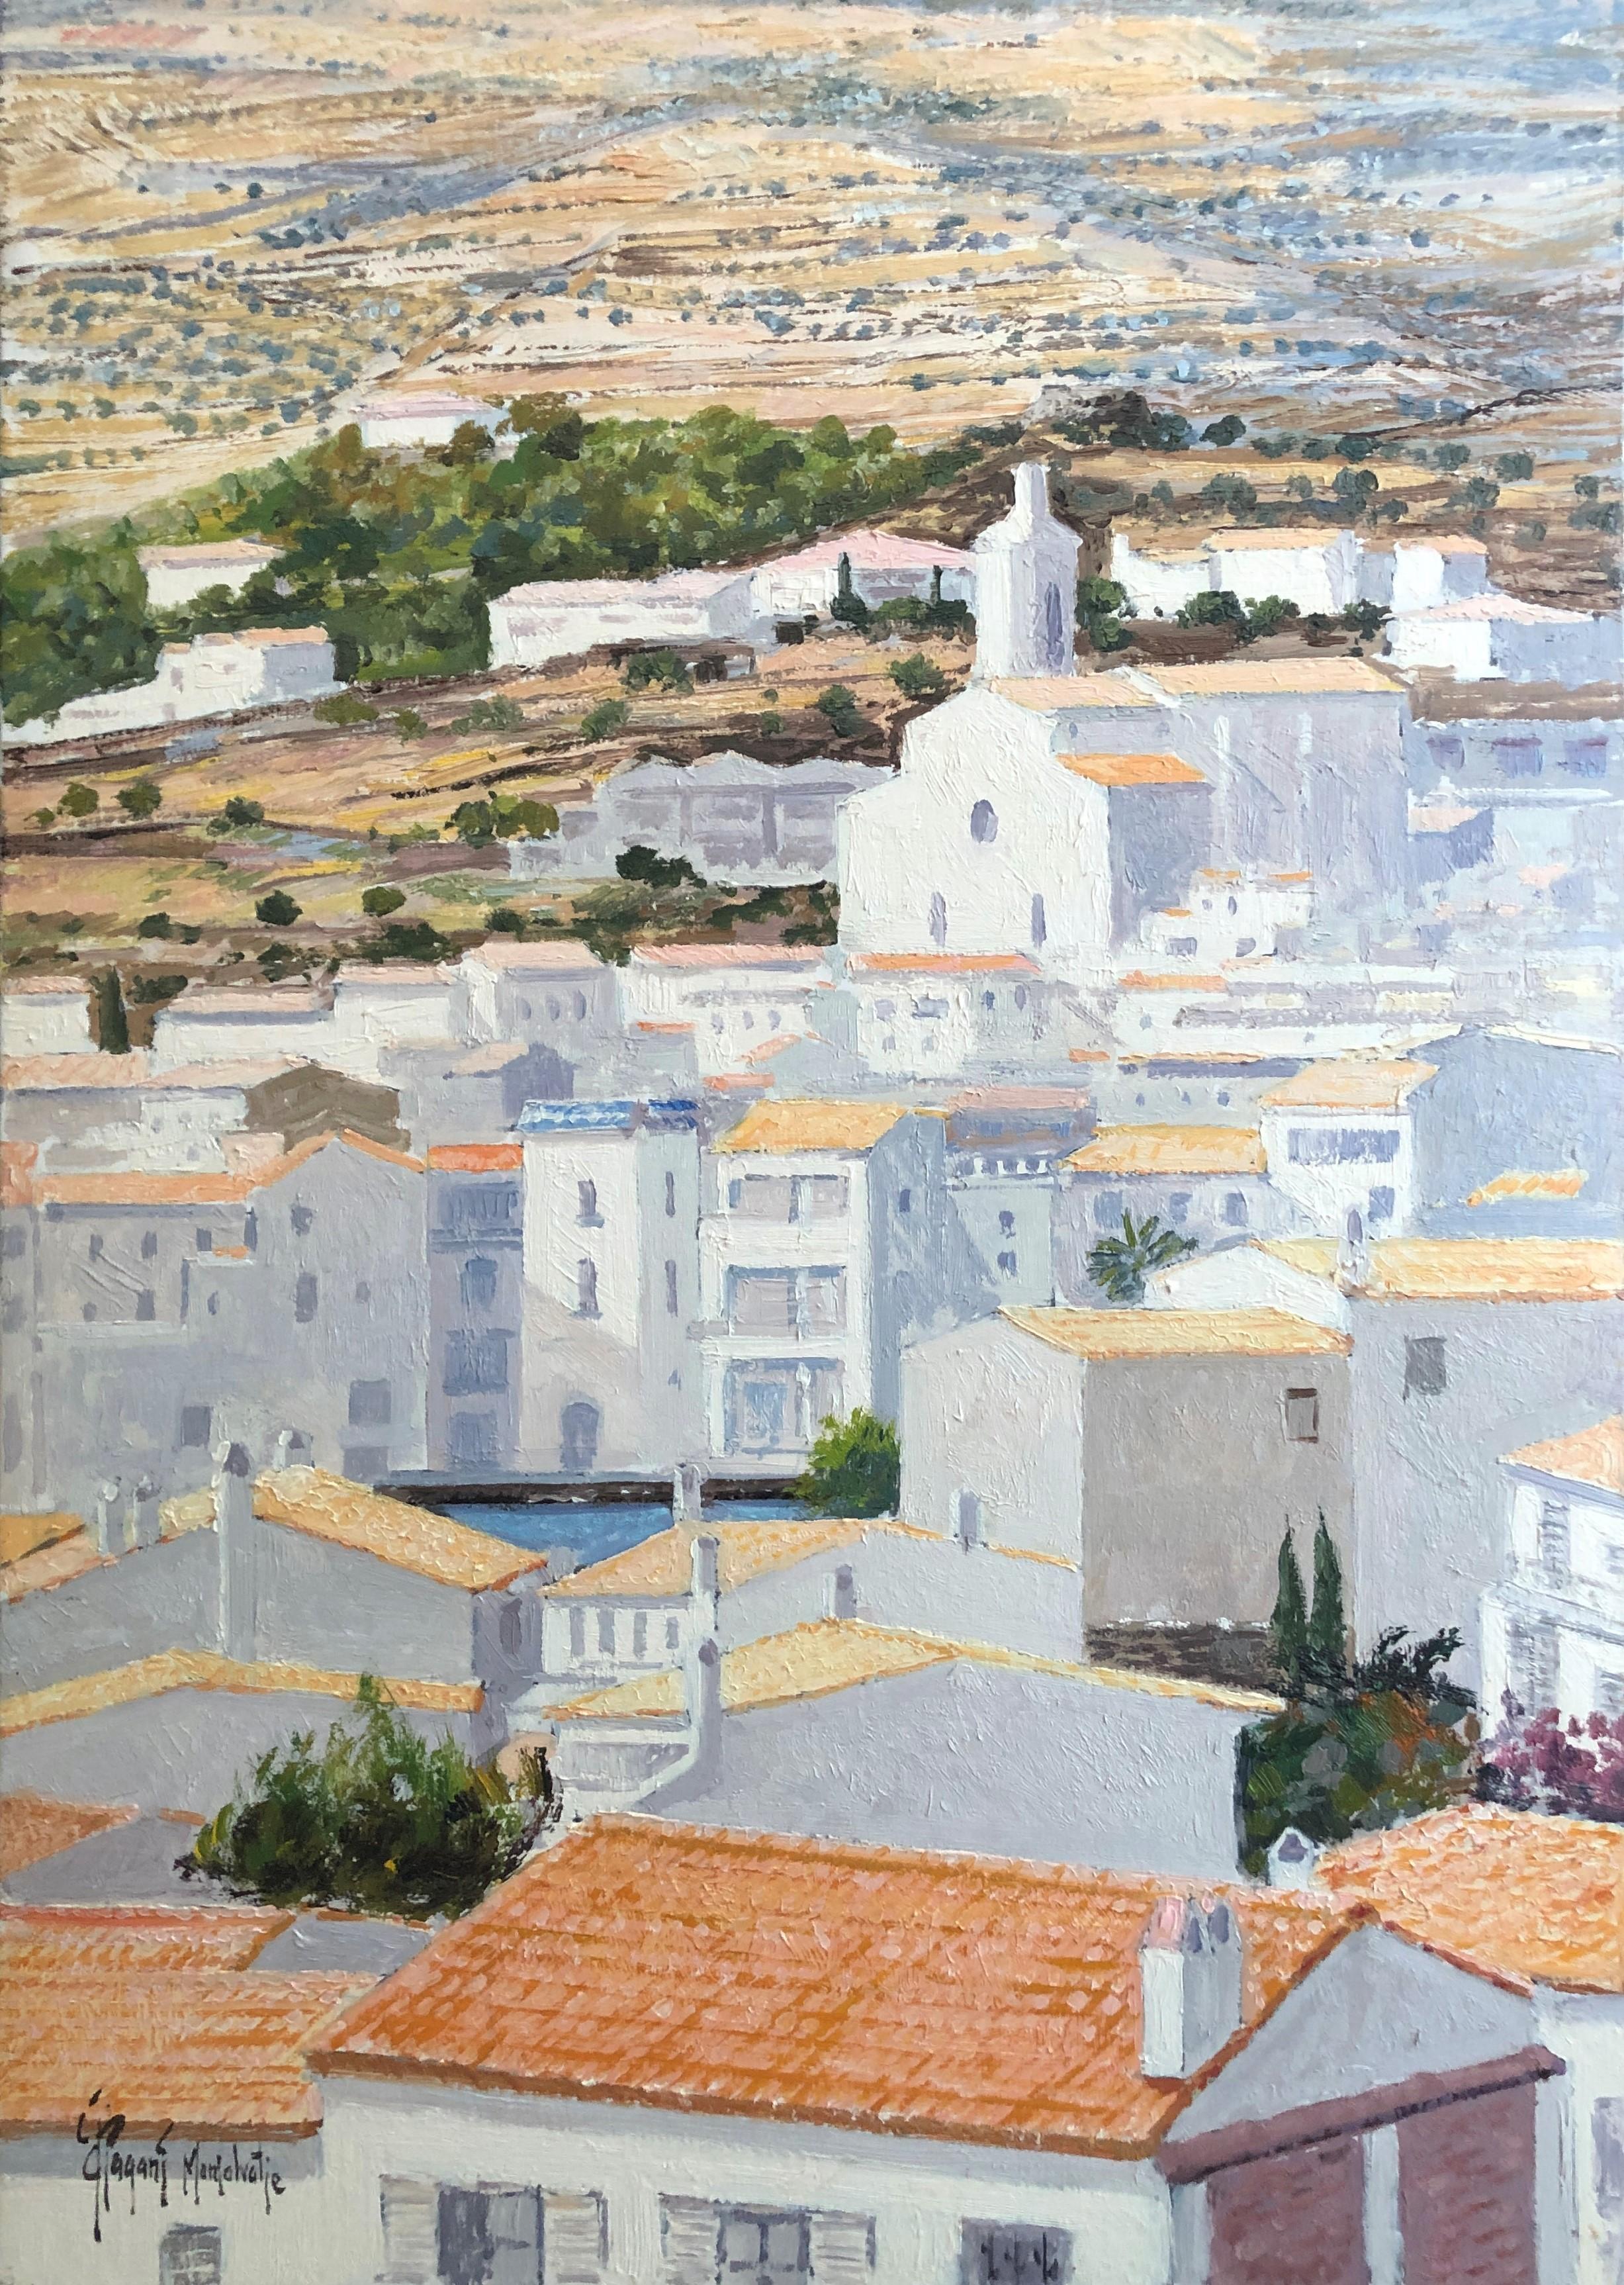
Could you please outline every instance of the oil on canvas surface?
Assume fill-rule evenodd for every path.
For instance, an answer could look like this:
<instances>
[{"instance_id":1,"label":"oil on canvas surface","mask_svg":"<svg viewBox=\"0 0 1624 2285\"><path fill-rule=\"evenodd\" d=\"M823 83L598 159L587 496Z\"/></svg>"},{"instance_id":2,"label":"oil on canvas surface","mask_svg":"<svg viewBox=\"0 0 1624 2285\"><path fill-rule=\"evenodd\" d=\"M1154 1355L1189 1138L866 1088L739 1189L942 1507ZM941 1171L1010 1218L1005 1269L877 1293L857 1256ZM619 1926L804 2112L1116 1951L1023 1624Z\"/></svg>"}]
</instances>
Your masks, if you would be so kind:
<instances>
[{"instance_id":1,"label":"oil on canvas surface","mask_svg":"<svg viewBox=\"0 0 1624 2285\"><path fill-rule=\"evenodd\" d=\"M1620 2285L1624 2277L1624 803L1616 26L1604 0L1152 0L1134 12L1086 0L15 0L5 31L4 891L0 927L0 2278L7 2285Z\"/></svg>"}]
</instances>

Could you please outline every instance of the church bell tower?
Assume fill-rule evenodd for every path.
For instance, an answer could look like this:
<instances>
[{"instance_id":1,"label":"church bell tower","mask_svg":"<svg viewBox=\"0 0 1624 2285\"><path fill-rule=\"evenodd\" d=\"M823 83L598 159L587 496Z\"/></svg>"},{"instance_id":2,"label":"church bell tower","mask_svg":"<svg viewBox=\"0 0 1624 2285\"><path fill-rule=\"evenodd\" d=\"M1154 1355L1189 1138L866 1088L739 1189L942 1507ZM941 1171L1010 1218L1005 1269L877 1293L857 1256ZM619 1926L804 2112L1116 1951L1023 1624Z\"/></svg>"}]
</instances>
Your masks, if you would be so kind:
<instances>
[{"instance_id":1,"label":"church bell tower","mask_svg":"<svg viewBox=\"0 0 1624 2285\"><path fill-rule=\"evenodd\" d=\"M977 644L976 680L1074 675L1075 597L1080 541L1049 509L1047 464L1033 461L1016 467L1015 505L1008 515L982 532L975 541Z\"/></svg>"}]
</instances>

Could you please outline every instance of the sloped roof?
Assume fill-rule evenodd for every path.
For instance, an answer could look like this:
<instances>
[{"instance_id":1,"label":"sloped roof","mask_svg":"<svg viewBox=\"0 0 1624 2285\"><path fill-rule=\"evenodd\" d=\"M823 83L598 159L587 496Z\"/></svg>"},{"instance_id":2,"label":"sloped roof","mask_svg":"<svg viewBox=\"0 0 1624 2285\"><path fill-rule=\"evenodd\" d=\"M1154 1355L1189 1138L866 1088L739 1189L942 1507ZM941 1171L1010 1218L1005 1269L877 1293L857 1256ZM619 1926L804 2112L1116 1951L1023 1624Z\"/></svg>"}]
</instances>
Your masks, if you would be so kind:
<instances>
[{"instance_id":1,"label":"sloped roof","mask_svg":"<svg viewBox=\"0 0 1624 2285\"><path fill-rule=\"evenodd\" d=\"M1369 1299L1389 1300L1590 1301L1619 1298L1624 1291L1624 1245L1608 1240L1502 1239L1397 1239L1379 1241L1370 1247L1370 1267L1361 1290ZM1306 1237L1259 1241L1263 1251L1309 1274L1330 1279L1335 1275L1339 1247L1334 1239Z\"/></svg>"},{"instance_id":2,"label":"sloped roof","mask_svg":"<svg viewBox=\"0 0 1624 2285\"><path fill-rule=\"evenodd\" d=\"M427 1166L430 1172L453 1172L479 1173L516 1171L523 1166L523 1150L521 1142L448 1144L431 1146L427 1152Z\"/></svg>"},{"instance_id":3,"label":"sloped roof","mask_svg":"<svg viewBox=\"0 0 1624 2285\"><path fill-rule=\"evenodd\" d=\"M635 948L631 957L634 965L702 970L709 967L780 970L809 972L827 963L827 952L820 948L765 943L756 944L721 943L709 944L642 945Z\"/></svg>"},{"instance_id":4,"label":"sloped roof","mask_svg":"<svg viewBox=\"0 0 1624 2285\"><path fill-rule=\"evenodd\" d=\"M1624 1826L1471 1805L1420 1817L1388 1830L1361 1836L1325 1853L1317 1870L1318 1882L1341 1902L1373 1904L1386 1923L1431 1945L1447 1948L1474 1966L1578 1991L1624 1993Z\"/></svg>"},{"instance_id":5,"label":"sloped roof","mask_svg":"<svg viewBox=\"0 0 1624 2285\"><path fill-rule=\"evenodd\" d=\"M1153 665L1142 670L1159 689L1174 697L1291 695L1402 695L1402 684L1361 658L1308 657L1270 660L1236 658L1184 665Z\"/></svg>"},{"instance_id":6,"label":"sloped roof","mask_svg":"<svg viewBox=\"0 0 1624 2285\"><path fill-rule=\"evenodd\" d=\"M757 567L757 570L808 569L837 565L842 555L848 557L853 569L974 569L975 557L969 552L929 541L867 528L828 536L787 554L769 558Z\"/></svg>"},{"instance_id":7,"label":"sloped roof","mask_svg":"<svg viewBox=\"0 0 1624 2285\"><path fill-rule=\"evenodd\" d=\"M822 1150L863 1151L874 1147L899 1120L911 1115L911 1106L864 1101L777 1099L757 1103L713 1146L718 1153L755 1151L786 1154Z\"/></svg>"},{"instance_id":8,"label":"sloped roof","mask_svg":"<svg viewBox=\"0 0 1624 2285\"><path fill-rule=\"evenodd\" d=\"M1571 1481L1587 1488L1624 1497L1624 1414L1616 1414L1589 1427L1567 1436L1529 1444L1506 1456L1506 1464Z\"/></svg>"},{"instance_id":9,"label":"sloped roof","mask_svg":"<svg viewBox=\"0 0 1624 2285\"><path fill-rule=\"evenodd\" d=\"M1583 1171L1570 1168L1542 1173L1508 1171L1471 1191L1464 1202L1470 1207L1478 1207L1515 1197L1549 1201L1576 1197L1588 1180Z\"/></svg>"},{"instance_id":10,"label":"sloped roof","mask_svg":"<svg viewBox=\"0 0 1624 2285\"><path fill-rule=\"evenodd\" d=\"M259 1517L351 1549L445 1585L472 1591L504 1587L518 1577L545 1569L545 1557L422 1507L379 1495L331 1472L309 1466L261 1474L255 1486L255 1513Z\"/></svg>"},{"instance_id":11,"label":"sloped roof","mask_svg":"<svg viewBox=\"0 0 1624 2285\"><path fill-rule=\"evenodd\" d=\"M1141 2073L1138 1944L1155 1906L1175 1885L1144 1877L687 1826L635 1817L603 1817L575 1829L350 2010L311 2057L318 2070L478 2085L1126 2158L1149 2154L1199 2084L1149 2083ZM1223 1891L1242 1923L1245 1962L1244 2018L1252 2026L1352 1927L1355 1916L1327 1899L1238 1888Z\"/></svg>"},{"instance_id":12,"label":"sloped roof","mask_svg":"<svg viewBox=\"0 0 1624 2285\"><path fill-rule=\"evenodd\" d=\"M554 939L525 943L510 938L490 938L463 954L463 965L475 964L491 970L529 970L539 972L599 972L604 964L582 943L575 939Z\"/></svg>"},{"instance_id":13,"label":"sloped roof","mask_svg":"<svg viewBox=\"0 0 1624 2285\"><path fill-rule=\"evenodd\" d=\"M961 974L1005 973L1034 976L1040 971L1027 955L1016 953L959 954L919 952L915 953L871 953L852 954L847 963L849 971L857 974Z\"/></svg>"},{"instance_id":14,"label":"sloped roof","mask_svg":"<svg viewBox=\"0 0 1624 2285\"><path fill-rule=\"evenodd\" d=\"M906 1526L882 1520L836 1519L749 1519L718 1517L663 1530L628 1549L569 1574L544 1590L550 1598L624 1597L655 1599L686 1596L691 1588L694 1541L703 1535L718 1542L720 1590L731 1592L755 1577L853 1545L869 1533L930 1537Z\"/></svg>"},{"instance_id":15,"label":"sloped roof","mask_svg":"<svg viewBox=\"0 0 1624 2285\"><path fill-rule=\"evenodd\" d=\"M119 1667L50 1684L0 1700L0 1738L136 1703L178 1690L219 1691L226 1693L316 1695L353 1702L362 1676L287 1662L233 1661L214 1652L175 1650L155 1653ZM413 1710L473 1713L483 1701L480 1685L383 1677L380 1686L396 1705Z\"/></svg>"},{"instance_id":16,"label":"sloped roof","mask_svg":"<svg viewBox=\"0 0 1624 2285\"><path fill-rule=\"evenodd\" d=\"M129 1091L150 1084L150 1056L138 1048L124 1056L73 1052L0 1056L0 1087L9 1093L28 1091Z\"/></svg>"},{"instance_id":17,"label":"sloped roof","mask_svg":"<svg viewBox=\"0 0 1624 2285\"><path fill-rule=\"evenodd\" d=\"M1147 1125L1102 1127L1089 1142L1061 1162L1065 1169L1087 1174L1260 1174L1267 1170L1267 1158L1258 1130L1240 1127Z\"/></svg>"},{"instance_id":18,"label":"sloped roof","mask_svg":"<svg viewBox=\"0 0 1624 2285\"><path fill-rule=\"evenodd\" d=\"M109 1173L48 1174L30 1178L27 1190L35 1202L96 1205L196 1205L239 1204L290 1175L326 1147L337 1142L380 1163L421 1173L423 1160L391 1149L352 1130L344 1129L308 1138L287 1151L244 1169L211 1173L150 1173L130 1169Z\"/></svg>"},{"instance_id":19,"label":"sloped roof","mask_svg":"<svg viewBox=\"0 0 1624 2285\"><path fill-rule=\"evenodd\" d=\"M1495 622L1535 624L1595 624L1592 614L1574 609L1542 605L1500 593L1487 593L1399 615L1399 625Z\"/></svg>"},{"instance_id":20,"label":"sloped roof","mask_svg":"<svg viewBox=\"0 0 1624 2285\"><path fill-rule=\"evenodd\" d=\"M1120 753L1067 753L1055 757L1069 773L1104 788L1118 789L1154 786L1183 786L1207 782L1202 772L1168 752Z\"/></svg>"},{"instance_id":21,"label":"sloped roof","mask_svg":"<svg viewBox=\"0 0 1624 2285\"><path fill-rule=\"evenodd\" d=\"M255 563L273 561L284 551L279 547L239 539L225 541L153 546L137 549L137 559L144 570L149 568L173 569L201 569L217 564Z\"/></svg>"},{"instance_id":22,"label":"sloped roof","mask_svg":"<svg viewBox=\"0 0 1624 2285\"><path fill-rule=\"evenodd\" d=\"M1436 1067L1408 1060L1353 1056L1314 1063L1259 1096L1261 1107L1376 1111L1394 1111L1400 1107L1417 1086L1435 1075Z\"/></svg>"},{"instance_id":23,"label":"sloped roof","mask_svg":"<svg viewBox=\"0 0 1624 2285\"><path fill-rule=\"evenodd\" d=\"M1246 1356L1297 1356L1350 1354L1353 1344L1349 1336L1277 1308L1207 1309L1173 1308L1091 1310L1062 1307L1013 1307L999 1313L1018 1330L1079 1359L1100 1362L1230 1355Z\"/></svg>"},{"instance_id":24,"label":"sloped roof","mask_svg":"<svg viewBox=\"0 0 1624 2285\"><path fill-rule=\"evenodd\" d=\"M34 1514L7 1512L0 1515L0 1567L12 1564L35 1551L59 1543L84 1529L83 1519L77 1513L61 1511Z\"/></svg>"},{"instance_id":25,"label":"sloped roof","mask_svg":"<svg viewBox=\"0 0 1624 2285\"><path fill-rule=\"evenodd\" d=\"M1141 710L1156 707L1158 699L1114 670L1099 673L1065 677L998 678L987 685L997 695L1034 712L1054 713L1086 709L1122 707Z\"/></svg>"},{"instance_id":26,"label":"sloped roof","mask_svg":"<svg viewBox=\"0 0 1624 2285\"><path fill-rule=\"evenodd\" d=\"M247 1967L271 1940L294 1924L292 1911L260 1907L121 1903L110 1904L0 1904L0 1975L82 1967L87 1972L141 1967L171 1970Z\"/></svg>"},{"instance_id":27,"label":"sloped roof","mask_svg":"<svg viewBox=\"0 0 1624 2285\"><path fill-rule=\"evenodd\" d=\"M1273 1696L1131 1670L1085 1666L1016 1652L1000 1645L953 1639L856 1621L827 1619L812 1621L738 1646L725 1654L721 1663L721 1700L726 1711L753 1710L829 1694L843 1689L959 1662L1051 1676L1083 1685L1199 1702L1247 1713L1277 1711L1282 1702ZM667 1718L682 1715L685 1701L683 1676L675 1669L645 1674L553 1708L555 1718L569 1720Z\"/></svg>"},{"instance_id":28,"label":"sloped roof","mask_svg":"<svg viewBox=\"0 0 1624 2285\"><path fill-rule=\"evenodd\" d=\"M86 1803L59 1800L25 1788L0 1794L0 1881L7 1880L32 1865L49 1858L103 1831L131 1821L138 1812L131 1806Z\"/></svg>"},{"instance_id":29,"label":"sloped roof","mask_svg":"<svg viewBox=\"0 0 1624 2285\"><path fill-rule=\"evenodd\" d=\"M1317 525L1306 527L1230 527L1213 531L1204 544L1212 552L1229 552L1240 549L1272 549L1325 551L1345 536L1342 529Z\"/></svg>"}]
</instances>

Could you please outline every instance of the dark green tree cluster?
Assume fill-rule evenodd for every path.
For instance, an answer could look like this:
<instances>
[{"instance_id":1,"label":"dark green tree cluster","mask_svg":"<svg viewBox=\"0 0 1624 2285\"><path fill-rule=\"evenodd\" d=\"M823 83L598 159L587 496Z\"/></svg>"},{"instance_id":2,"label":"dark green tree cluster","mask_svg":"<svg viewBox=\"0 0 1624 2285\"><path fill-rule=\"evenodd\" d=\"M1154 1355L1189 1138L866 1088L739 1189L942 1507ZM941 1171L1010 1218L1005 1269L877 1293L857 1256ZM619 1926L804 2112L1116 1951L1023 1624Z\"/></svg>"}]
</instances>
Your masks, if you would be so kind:
<instances>
[{"instance_id":1,"label":"dark green tree cluster","mask_svg":"<svg viewBox=\"0 0 1624 2285\"><path fill-rule=\"evenodd\" d=\"M374 1678L363 1676L353 1710L333 1726L319 1750L313 1732L297 1733L258 1759L247 1781L202 1829L181 1869L217 1880L231 1892L280 1907L338 1905L363 1912L423 1917L464 1913L517 1867L554 1811L545 1761L534 1756L517 1785L490 1766L477 1766L449 1735L432 1744L412 1730Z\"/></svg>"},{"instance_id":2,"label":"dark green tree cluster","mask_svg":"<svg viewBox=\"0 0 1624 2285\"><path fill-rule=\"evenodd\" d=\"M1127 390L1104 394L1059 424L1060 434L1079 445L1105 444L1115 450L1165 452L1188 451L1195 441L1196 431L1183 416L1167 408L1153 407L1140 391Z\"/></svg>"},{"instance_id":3,"label":"dark green tree cluster","mask_svg":"<svg viewBox=\"0 0 1624 2285\"><path fill-rule=\"evenodd\" d=\"M542 839L558 831L558 813L552 805L531 798L491 791L486 798L467 801L458 805L449 821L451 828L469 846L486 847L497 840L508 841L517 838Z\"/></svg>"},{"instance_id":4,"label":"dark green tree cluster","mask_svg":"<svg viewBox=\"0 0 1624 2285\"><path fill-rule=\"evenodd\" d=\"M815 1514L864 1518L895 1512L900 1492L900 1449L893 1425L859 1407L845 1419L826 1418L810 1452L806 1468L794 1484L794 1495Z\"/></svg>"},{"instance_id":5,"label":"dark green tree cluster","mask_svg":"<svg viewBox=\"0 0 1624 2285\"><path fill-rule=\"evenodd\" d=\"M1292 1534L1287 1528L1279 1553L1277 1593L1270 1624L1270 1655L1276 1679L1288 1702L1283 1710L1243 1732L1237 1764L1245 1867L1259 1872L1273 1841L1291 1826L1322 1845L1395 1823L1464 1798L1473 1787L1477 1726L1472 1693L1452 1682L1445 1670L1462 1637L1453 1628L1413 1643L1406 1628L1388 1629L1365 1658L1350 1657L1341 1562L1322 1512L1313 1541L1313 1601L1307 1598Z\"/></svg>"}]
</instances>

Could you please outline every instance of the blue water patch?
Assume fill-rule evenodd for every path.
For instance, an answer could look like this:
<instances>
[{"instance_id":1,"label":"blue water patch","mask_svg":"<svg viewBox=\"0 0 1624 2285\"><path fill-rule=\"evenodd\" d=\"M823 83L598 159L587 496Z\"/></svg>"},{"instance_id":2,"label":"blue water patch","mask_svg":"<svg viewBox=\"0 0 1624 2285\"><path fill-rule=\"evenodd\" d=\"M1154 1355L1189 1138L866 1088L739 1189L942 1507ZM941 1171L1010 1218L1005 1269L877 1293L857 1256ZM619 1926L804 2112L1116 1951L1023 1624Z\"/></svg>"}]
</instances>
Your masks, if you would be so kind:
<instances>
[{"instance_id":1,"label":"blue water patch","mask_svg":"<svg viewBox=\"0 0 1624 2285\"><path fill-rule=\"evenodd\" d=\"M528 1550L569 1547L578 1568L618 1553L671 1527L671 1512L664 1503L595 1504L566 1503L532 1504L471 1503L437 1504L437 1512ZM710 1503L704 1511L708 1519L778 1519L798 1517L805 1512L797 1503L786 1500L738 1500Z\"/></svg>"}]
</instances>

